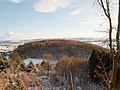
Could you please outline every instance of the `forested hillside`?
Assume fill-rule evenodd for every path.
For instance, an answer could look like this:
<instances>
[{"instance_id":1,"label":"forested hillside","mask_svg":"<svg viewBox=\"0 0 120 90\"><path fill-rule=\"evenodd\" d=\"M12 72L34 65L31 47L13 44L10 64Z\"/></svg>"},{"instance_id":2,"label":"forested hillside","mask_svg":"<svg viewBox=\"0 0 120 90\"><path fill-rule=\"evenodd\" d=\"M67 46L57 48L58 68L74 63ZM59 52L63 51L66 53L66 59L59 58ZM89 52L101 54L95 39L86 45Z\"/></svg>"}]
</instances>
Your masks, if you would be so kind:
<instances>
[{"instance_id":1,"label":"forested hillside","mask_svg":"<svg viewBox=\"0 0 120 90\"><path fill-rule=\"evenodd\" d=\"M32 42L27 43L23 45L21 45L15 50L13 51L16 52L24 59L29 58L43 58L44 55L47 54L52 56L53 58L53 59L57 60L61 58L62 57L66 56L67 57L76 57L85 58L89 58L89 57L91 53L94 49L98 49L103 50L103 48L99 46L88 43L72 40L56 39L49 39L45 40Z\"/></svg>"}]
</instances>

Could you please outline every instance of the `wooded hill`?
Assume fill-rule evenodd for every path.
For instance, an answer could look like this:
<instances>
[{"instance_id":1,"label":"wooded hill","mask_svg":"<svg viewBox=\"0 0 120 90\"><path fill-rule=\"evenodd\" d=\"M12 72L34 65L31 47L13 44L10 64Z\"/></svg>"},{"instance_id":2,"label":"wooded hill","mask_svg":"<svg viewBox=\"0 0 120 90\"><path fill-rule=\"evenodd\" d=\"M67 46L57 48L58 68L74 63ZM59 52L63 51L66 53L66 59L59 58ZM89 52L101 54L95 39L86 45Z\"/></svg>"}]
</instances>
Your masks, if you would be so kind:
<instances>
[{"instance_id":1,"label":"wooded hill","mask_svg":"<svg viewBox=\"0 0 120 90\"><path fill-rule=\"evenodd\" d=\"M38 41L26 43L23 45L21 45L16 49L13 51L16 52L24 59L29 58L43 58L44 55L47 54L52 56L53 58L53 59L57 60L60 59L60 58L65 56L70 57L76 57L85 58L89 58L89 57L91 53L94 49L104 50L104 48L99 46L84 42L73 40L56 39L55 39L48 39L46 40Z\"/></svg>"}]
</instances>

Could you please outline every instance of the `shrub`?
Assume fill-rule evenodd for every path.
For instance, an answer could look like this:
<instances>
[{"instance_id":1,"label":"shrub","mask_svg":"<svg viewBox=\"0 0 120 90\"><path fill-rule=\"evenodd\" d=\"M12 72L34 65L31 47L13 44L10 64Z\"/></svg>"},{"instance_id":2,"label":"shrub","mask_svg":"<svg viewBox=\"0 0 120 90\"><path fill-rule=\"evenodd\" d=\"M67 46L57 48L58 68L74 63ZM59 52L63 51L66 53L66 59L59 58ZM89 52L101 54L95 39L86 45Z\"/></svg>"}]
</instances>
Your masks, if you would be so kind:
<instances>
[{"instance_id":1,"label":"shrub","mask_svg":"<svg viewBox=\"0 0 120 90\"><path fill-rule=\"evenodd\" d=\"M10 77L8 82L5 88L5 90L24 90L24 85L22 81L17 77Z\"/></svg>"}]
</instances>

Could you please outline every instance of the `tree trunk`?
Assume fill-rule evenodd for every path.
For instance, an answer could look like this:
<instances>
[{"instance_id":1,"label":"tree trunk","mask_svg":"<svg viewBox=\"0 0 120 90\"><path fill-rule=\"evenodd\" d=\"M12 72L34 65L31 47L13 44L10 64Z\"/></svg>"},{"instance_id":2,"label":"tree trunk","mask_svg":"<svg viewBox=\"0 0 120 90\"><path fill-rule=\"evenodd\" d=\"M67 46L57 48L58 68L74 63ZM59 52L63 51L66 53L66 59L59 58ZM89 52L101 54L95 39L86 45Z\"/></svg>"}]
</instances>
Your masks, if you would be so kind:
<instances>
[{"instance_id":1,"label":"tree trunk","mask_svg":"<svg viewBox=\"0 0 120 90\"><path fill-rule=\"evenodd\" d=\"M73 79L73 75L72 75L71 71L69 71L71 84L71 90L75 90L74 87Z\"/></svg>"},{"instance_id":2,"label":"tree trunk","mask_svg":"<svg viewBox=\"0 0 120 90\"><path fill-rule=\"evenodd\" d=\"M119 0L118 11L118 24L116 36L116 44L117 46L115 56L114 63L114 67L113 71L114 69L113 73L113 77L112 78L110 90L115 90L115 85L117 76L118 68L119 64L118 66L119 62L120 52L120 45L119 41L120 41L119 39L120 35L120 0Z\"/></svg>"},{"instance_id":3,"label":"tree trunk","mask_svg":"<svg viewBox=\"0 0 120 90\"><path fill-rule=\"evenodd\" d=\"M116 40L117 48L117 52L120 52L119 50L120 48L120 39L119 41L120 35L120 0L119 1L119 3L118 8L119 6L118 11L118 24L117 31Z\"/></svg>"},{"instance_id":4,"label":"tree trunk","mask_svg":"<svg viewBox=\"0 0 120 90\"><path fill-rule=\"evenodd\" d=\"M112 55L113 57L113 53L112 42L112 23L110 15L108 19L109 19L109 29L110 27L109 34L109 42L110 52Z\"/></svg>"}]
</instances>

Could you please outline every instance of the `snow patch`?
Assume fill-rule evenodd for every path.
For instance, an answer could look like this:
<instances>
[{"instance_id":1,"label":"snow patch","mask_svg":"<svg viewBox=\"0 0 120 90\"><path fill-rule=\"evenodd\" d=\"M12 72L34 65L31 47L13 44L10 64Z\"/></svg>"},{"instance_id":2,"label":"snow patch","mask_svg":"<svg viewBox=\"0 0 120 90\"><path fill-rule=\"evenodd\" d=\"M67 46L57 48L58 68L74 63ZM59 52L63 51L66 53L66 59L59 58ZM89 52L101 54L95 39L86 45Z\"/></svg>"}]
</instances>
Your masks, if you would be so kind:
<instances>
[{"instance_id":1,"label":"snow patch","mask_svg":"<svg viewBox=\"0 0 120 90\"><path fill-rule=\"evenodd\" d=\"M35 64L40 63L44 62L43 61L43 59L30 58L26 59L24 61L26 65L31 61Z\"/></svg>"}]
</instances>

